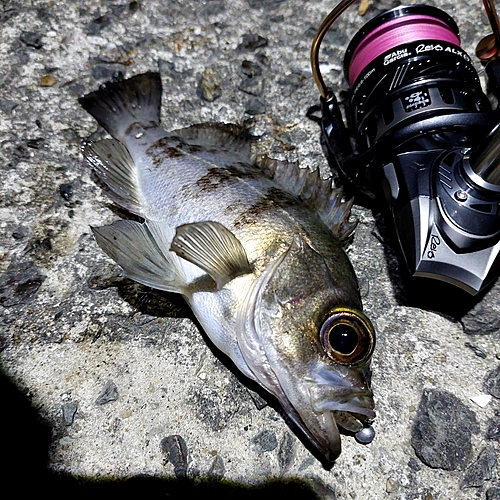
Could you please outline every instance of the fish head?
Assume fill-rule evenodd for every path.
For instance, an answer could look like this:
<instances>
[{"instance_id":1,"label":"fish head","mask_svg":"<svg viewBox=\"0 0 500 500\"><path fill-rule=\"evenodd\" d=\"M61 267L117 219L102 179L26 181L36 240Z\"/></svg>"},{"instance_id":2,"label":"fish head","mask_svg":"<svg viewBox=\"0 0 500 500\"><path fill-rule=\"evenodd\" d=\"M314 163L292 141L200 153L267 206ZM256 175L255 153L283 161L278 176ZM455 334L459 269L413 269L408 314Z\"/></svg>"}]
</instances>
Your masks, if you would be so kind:
<instances>
[{"instance_id":1,"label":"fish head","mask_svg":"<svg viewBox=\"0 0 500 500\"><path fill-rule=\"evenodd\" d=\"M339 425L353 432L359 431L375 417L373 396L370 386L370 361L375 345L375 333L371 322L362 312L357 282L351 265L342 248L333 248L326 259L301 237L296 237L286 252L270 264L253 286L247 297L244 313L240 315L239 344L244 357L260 384L276 397L289 417L301 430L327 462L331 463L340 455L341 447Z\"/></svg>"}]
</instances>

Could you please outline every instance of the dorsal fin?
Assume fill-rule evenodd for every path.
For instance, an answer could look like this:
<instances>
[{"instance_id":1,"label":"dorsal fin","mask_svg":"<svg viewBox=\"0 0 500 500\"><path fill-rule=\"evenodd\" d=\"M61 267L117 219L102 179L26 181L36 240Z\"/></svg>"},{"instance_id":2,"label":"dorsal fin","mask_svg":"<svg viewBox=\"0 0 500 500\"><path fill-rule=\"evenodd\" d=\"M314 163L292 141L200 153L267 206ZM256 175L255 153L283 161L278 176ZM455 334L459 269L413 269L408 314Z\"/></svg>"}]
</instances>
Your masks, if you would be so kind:
<instances>
[{"instance_id":1,"label":"dorsal fin","mask_svg":"<svg viewBox=\"0 0 500 500\"><path fill-rule=\"evenodd\" d=\"M190 143L203 146L209 148L210 146L231 150L245 156L250 157L251 141L251 137L245 128L235 124L207 123L193 125L185 128L172 131L169 135L177 136Z\"/></svg>"},{"instance_id":2,"label":"dorsal fin","mask_svg":"<svg viewBox=\"0 0 500 500\"><path fill-rule=\"evenodd\" d=\"M312 171L306 167L300 167L297 162L290 162L271 159L265 155L256 158L256 164L262 171L266 175L277 182L281 188L298 197L317 213L325 225L343 242L349 243L357 222L350 222L349 218L353 200L343 200L343 189L334 187L332 178L321 179L319 169Z\"/></svg>"}]
</instances>

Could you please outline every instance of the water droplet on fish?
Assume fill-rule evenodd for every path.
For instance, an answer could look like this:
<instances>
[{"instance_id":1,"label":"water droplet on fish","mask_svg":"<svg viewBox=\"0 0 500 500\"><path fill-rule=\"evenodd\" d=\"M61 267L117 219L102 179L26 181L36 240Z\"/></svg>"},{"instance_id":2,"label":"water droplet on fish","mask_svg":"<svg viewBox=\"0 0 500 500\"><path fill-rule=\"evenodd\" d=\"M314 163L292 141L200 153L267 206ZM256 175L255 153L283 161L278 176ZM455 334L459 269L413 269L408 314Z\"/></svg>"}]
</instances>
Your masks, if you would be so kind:
<instances>
[{"instance_id":1,"label":"water droplet on fish","mask_svg":"<svg viewBox=\"0 0 500 500\"><path fill-rule=\"evenodd\" d=\"M375 431L373 427L371 426L367 426L369 427L364 427L364 428L355 433L355 438L359 443L364 444L368 444L372 442L375 436Z\"/></svg>"}]
</instances>

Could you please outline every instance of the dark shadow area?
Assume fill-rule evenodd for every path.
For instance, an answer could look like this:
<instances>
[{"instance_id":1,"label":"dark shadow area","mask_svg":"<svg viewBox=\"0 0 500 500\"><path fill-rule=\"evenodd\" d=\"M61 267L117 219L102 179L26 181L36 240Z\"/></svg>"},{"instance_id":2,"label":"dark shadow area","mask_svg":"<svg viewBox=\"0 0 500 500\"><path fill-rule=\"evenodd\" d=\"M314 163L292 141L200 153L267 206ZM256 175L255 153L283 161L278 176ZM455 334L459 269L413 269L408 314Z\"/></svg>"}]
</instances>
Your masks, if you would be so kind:
<instances>
[{"instance_id":1,"label":"dark shadow area","mask_svg":"<svg viewBox=\"0 0 500 500\"><path fill-rule=\"evenodd\" d=\"M114 283L118 290L120 297L127 302L139 313L146 315L157 317L182 318L188 318L195 322L197 321L189 306L181 295L174 293L158 290L142 285L127 278L123 278Z\"/></svg>"},{"instance_id":2,"label":"dark shadow area","mask_svg":"<svg viewBox=\"0 0 500 500\"><path fill-rule=\"evenodd\" d=\"M46 495L53 500L64 499L139 498L160 499L216 498L220 500L237 498L244 499L275 500L279 498L311 500L319 500L317 492L329 488L312 477L310 484L298 479L282 480L276 479L251 487L214 477L162 478L144 476L132 477L126 479L108 480L86 477L74 477L70 475L53 473L47 466L52 432L50 426L41 419L37 411L29 402L29 395L23 394L5 374L0 372L0 393L2 397L2 410L0 414L0 427L2 431L2 450L0 462L0 478L3 492L11 492L4 498L40 498Z\"/></svg>"},{"instance_id":3,"label":"dark shadow area","mask_svg":"<svg viewBox=\"0 0 500 500\"><path fill-rule=\"evenodd\" d=\"M3 491L14 491L13 498L29 498L28 493L36 492L36 486L41 484L48 478L45 469L48 457L48 452L51 440L51 428L39 416L37 411L29 403L28 396L23 394L10 379L0 371L0 392L1 398L0 427L2 435L2 451L0 455L0 476Z\"/></svg>"},{"instance_id":4,"label":"dark shadow area","mask_svg":"<svg viewBox=\"0 0 500 500\"><path fill-rule=\"evenodd\" d=\"M33 487L29 493L38 495L45 493L52 499L105 499L122 498L175 499L216 498L220 500L228 500L237 498L242 500L251 499L269 500L279 498L314 500L319 500L317 494L302 481L273 481L253 487L247 487L230 482L211 480L202 478L178 480L149 477L136 477L120 480L93 480L89 478L76 478L61 475L47 474L47 480L41 483L41 487ZM21 495L16 498L29 498Z\"/></svg>"}]
</instances>

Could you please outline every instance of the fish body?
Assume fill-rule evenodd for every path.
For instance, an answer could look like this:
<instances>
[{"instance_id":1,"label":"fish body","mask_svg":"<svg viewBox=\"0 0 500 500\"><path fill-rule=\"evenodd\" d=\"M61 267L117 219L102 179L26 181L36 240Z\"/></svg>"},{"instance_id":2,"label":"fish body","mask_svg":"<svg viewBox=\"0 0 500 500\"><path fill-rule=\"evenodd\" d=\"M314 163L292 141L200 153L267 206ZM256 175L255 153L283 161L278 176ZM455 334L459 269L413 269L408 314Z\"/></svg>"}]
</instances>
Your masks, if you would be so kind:
<instances>
[{"instance_id":1,"label":"fish body","mask_svg":"<svg viewBox=\"0 0 500 500\"><path fill-rule=\"evenodd\" d=\"M289 417L305 434L327 463L334 461L341 451L338 424L353 433L367 425L374 417L369 365L375 342L373 326L363 313L356 276L342 246L354 230L349 218L350 204L342 201L342 194L316 173L285 162L251 158L249 140L238 126L206 124L169 132L160 127L161 81L158 73L147 73L107 84L80 99L80 103L114 138L85 143L82 151L111 199L145 220L141 223L125 219L93 230L98 244L133 279L151 287L182 294L213 343L232 360L241 372L276 397Z\"/></svg>"}]
</instances>

